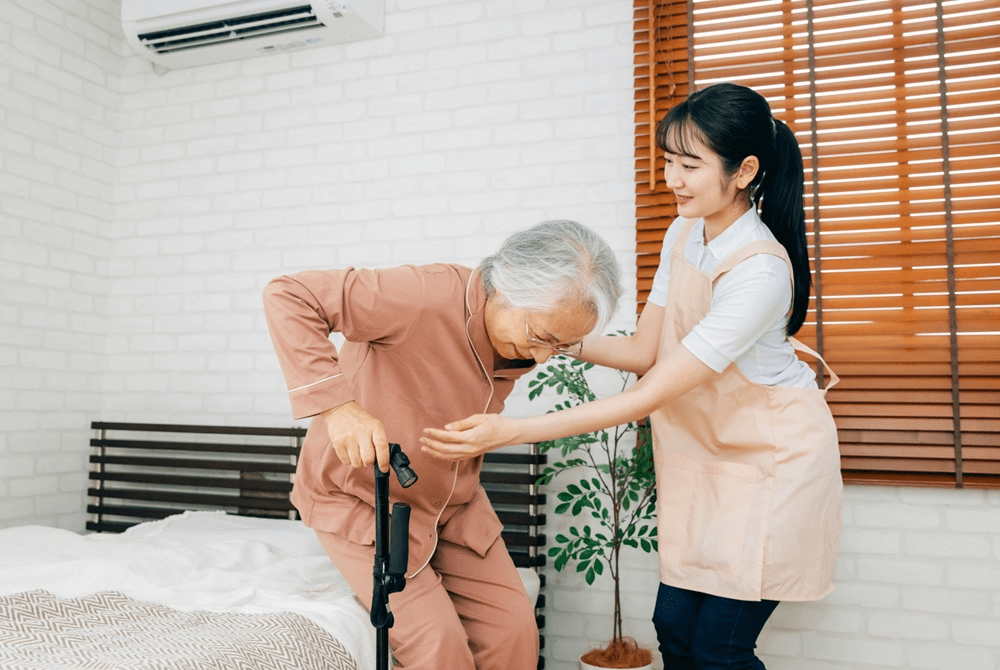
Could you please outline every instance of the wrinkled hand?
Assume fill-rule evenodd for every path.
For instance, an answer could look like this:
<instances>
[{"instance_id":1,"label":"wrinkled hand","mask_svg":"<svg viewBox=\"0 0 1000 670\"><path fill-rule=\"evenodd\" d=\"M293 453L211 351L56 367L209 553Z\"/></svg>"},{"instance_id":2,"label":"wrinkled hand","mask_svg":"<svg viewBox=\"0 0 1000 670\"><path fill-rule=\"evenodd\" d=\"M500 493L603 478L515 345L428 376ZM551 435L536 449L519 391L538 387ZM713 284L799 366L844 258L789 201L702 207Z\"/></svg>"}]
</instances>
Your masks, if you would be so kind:
<instances>
[{"instance_id":1,"label":"wrinkled hand","mask_svg":"<svg viewBox=\"0 0 1000 670\"><path fill-rule=\"evenodd\" d=\"M357 468L370 467L377 461L382 472L388 472L390 460L388 441L382 422L352 401L322 413L329 434L331 445L342 462Z\"/></svg>"},{"instance_id":2,"label":"wrinkled hand","mask_svg":"<svg viewBox=\"0 0 1000 670\"><path fill-rule=\"evenodd\" d=\"M477 414L447 425L444 430L430 428L424 429L424 435L421 439L423 451L440 459L455 461L471 458L500 447L519 443L519 432L516 420L494 414Z\"/></svg>"}]
</instances>

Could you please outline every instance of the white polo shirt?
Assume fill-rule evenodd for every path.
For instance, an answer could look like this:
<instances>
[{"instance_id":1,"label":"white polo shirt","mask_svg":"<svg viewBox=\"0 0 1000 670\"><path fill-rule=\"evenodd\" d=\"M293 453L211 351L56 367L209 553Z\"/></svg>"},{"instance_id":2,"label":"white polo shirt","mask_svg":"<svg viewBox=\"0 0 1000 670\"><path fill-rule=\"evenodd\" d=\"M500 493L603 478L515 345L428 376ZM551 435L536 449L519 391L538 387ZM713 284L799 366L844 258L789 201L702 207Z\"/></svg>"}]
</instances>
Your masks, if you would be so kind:
<instances>
[{"instance_id":1,"label":"white polo shirt","mask_svg":"<svg viewBox=\"0 0 1000 670\"><path fill-rule=\"evenodd\" d=\"M738 264L718 280L714 286L710 311L682 340L682 344L700 360L719 374L733 362L749 380L758 384L810 388L816 388L815 371L798 357L786 337L787 315L792 303L792 288L788 268L783 259L769 254L756 254ZM751 242L776 239L752 207L721 234L706 245L704 239L704 220L695 221L684 251L684 258L708 275L729 255ZM671 225L665 236L659 264L648 301L665 308L669 287L669 256L683 225L684 217L678 217Z\"/></svg>"}]
</instances>

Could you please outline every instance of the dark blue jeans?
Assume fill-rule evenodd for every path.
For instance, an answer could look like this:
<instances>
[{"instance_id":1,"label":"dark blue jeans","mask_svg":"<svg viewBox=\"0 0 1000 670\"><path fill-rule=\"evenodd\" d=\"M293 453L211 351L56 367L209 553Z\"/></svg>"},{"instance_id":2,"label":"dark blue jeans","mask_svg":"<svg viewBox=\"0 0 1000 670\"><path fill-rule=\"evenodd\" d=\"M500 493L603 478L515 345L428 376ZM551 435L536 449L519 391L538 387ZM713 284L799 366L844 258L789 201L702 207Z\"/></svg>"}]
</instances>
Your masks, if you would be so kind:
<instances>
[{"instance_id":1,"label":"dark blue jeans","mask_svg":"<svg viewBox=\"0 0 1000 670\"><path fill-rule=\"evenodd\" d=\"M768 618L778 605L777 601L764 601L756 602L735 600L672 587L660 583L653 619L665 670L764 670L765 666L755 655L756 640Z\"/></svg>"}]
</instances>

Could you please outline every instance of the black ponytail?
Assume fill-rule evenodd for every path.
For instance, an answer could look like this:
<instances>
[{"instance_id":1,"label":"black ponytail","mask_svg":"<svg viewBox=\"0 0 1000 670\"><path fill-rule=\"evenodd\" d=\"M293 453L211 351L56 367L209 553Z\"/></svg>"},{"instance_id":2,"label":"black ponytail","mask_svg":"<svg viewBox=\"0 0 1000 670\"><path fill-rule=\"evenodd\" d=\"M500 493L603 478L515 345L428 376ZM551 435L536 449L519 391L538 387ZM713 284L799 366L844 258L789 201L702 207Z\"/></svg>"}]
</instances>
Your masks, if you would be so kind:
<instances>
[{"instance_id":1,"label":"black ponytail","mask_svg":"<svg viewBox=\"0 0 1000 670\"><path fill-rule=\"evenodd\" d=\"M758 188L752 191L753 203L757 205L761 218L788 253L791 262L794 281L794 291L792 308L787 327L787 335L794 335L801 327L807 313L811 287L811 276L805 230L805 221L803 199L803 162L799 146L791 130L781 120L775 120L775 147Z\"/></svg>"},{"instance_id":2,"label":"black ponytail","mask_svg":"<svg viewBox=\"0 0 1000 670\"><path fill-rule=\"evenodd\" d=\"M811 289L811 276L806 241L803 197L804 177L802 156L794 135L786 125L773 117L767 101L752 89L729 83L719 83L697 91L669 111L657 126L656 141L659 148L674 154L693 155L687 146L690 137L696 137L719 156L727 174L735 174L747 156L756 156L760 166L757 174L747 188L752 202L757 208L762 220L785 249L791 261L794 289L792 308L787 327L787 335L794 335L801 327L806 317Z\"/></svg>"}]
</instances>

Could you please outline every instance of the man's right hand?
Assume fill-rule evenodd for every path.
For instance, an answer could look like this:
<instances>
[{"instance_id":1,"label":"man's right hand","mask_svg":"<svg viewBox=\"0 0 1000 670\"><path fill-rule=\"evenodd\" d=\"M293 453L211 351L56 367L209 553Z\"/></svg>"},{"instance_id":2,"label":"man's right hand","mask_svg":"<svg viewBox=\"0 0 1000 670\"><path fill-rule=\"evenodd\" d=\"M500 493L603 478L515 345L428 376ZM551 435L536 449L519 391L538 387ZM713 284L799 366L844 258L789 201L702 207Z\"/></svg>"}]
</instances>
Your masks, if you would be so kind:
<instances>
[{"instance_id":1,"label":"man's right hand","mask_svg":"<svg viewBox=\"0 0 1000 670\"><path fill-rule=\"evenodd\" d=\"M352 401L322 413L329 434L331 445L342 462L357 468L370 467L377 461L381 472L388 472L390 460L389 448L385 430L382 422Z\"/></svg>"}]
</instances>

